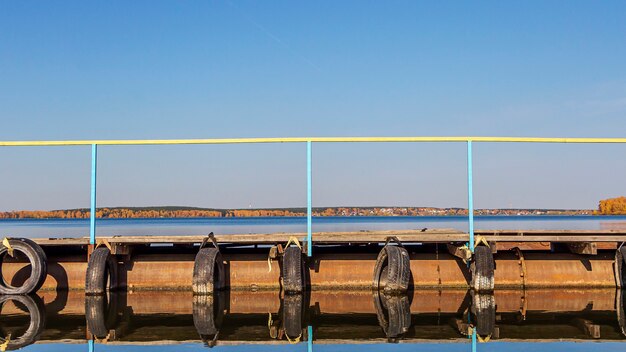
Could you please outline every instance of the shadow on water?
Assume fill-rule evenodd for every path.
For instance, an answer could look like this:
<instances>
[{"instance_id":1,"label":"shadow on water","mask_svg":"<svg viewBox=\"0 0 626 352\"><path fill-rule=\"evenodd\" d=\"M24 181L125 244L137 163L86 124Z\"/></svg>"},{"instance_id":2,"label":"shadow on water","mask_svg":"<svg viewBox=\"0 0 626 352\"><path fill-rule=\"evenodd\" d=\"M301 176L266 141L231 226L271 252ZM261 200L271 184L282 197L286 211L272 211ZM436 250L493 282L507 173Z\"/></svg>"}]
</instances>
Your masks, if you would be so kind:
<instances>
[{"instance_id":1,"label":"shadow on water","mask_svg":"<svg viewBox=\"0 0 626 352\"><path fill-rule=\"evenodd\" d=\"M364 341L380 343L450 341L464 341L475 332L479 341L536 341L587 340L620 341L626 339L626 293L620 290L498 290L491 294L480 294L463 290L425 290L411 291L406 295L386 295L382 293L362 291L307 291L301 294L287 294L271 291L241 291L221 292L213 296L194 296L189 292L121 292L98 296L85 296L83 292L71 291L60 293L42 291L39 296L0 296L0 346L13 351L42 339L47 342L84 342L87 336L92 336L98 342L148 343L201 341L208 347L224 344L255 343L259 344L296 343L310 341L325 343L356 343Z\"/></svg>"}]
</instances>

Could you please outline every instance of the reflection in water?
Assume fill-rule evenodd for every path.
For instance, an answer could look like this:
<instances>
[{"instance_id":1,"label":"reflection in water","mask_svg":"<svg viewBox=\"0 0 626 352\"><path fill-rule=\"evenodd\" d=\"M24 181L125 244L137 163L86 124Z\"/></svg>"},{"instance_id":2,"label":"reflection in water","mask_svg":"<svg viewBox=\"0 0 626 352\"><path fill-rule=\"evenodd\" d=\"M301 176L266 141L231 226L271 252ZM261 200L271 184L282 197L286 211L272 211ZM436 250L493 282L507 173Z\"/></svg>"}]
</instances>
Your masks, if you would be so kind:
<instances>
[{"instance_id":1,"label":"reflection in water","mask_svg":"<svg viewBox=\"0 0 626 352\"><path fill-rule=\"evenodd\" d=\"M113 292L106 295L85 296L85 316L88 330L97 340L109 340L111 336L110 332L118 327L126 308L126 293Z\"/></svg>"},{"instance_id":2,"label":"reflection in water","mask_svg":"<svg viewBox=\"0 0 626 352\"><path fill-rule=\"evenodd\" d=\"M480 293L476 293L472 290L471 294L472 298L471 313L471 317L470 321L472 322L478 336L482 341L487 341L491 338L495 331L496 315L495 316L496 308L495 298L494 294Z\"/></svg>"},{"instance_id":3,"label":"reflection in water","mask_svg":"<svg viewBox=\"0 0 626 352\"><path fill-rule=\"evenodd\" d=\"M308 316L310 291L297 294L284 294L280 301L280 308L276 314L268 313L268 325L269 335L272 339L285 340L290 343L297 343L307 338L306 333L306 327Z\"/></svg>"},{"instance_id":4,"label":"reflection in water","mask_svg":"<svg viewBox=\"0 0 626 352\"><path fill-rule=\"evenodd\" d=\"M382 292L374 292L374 304L376 308L377 319L389 342L395 342L407 332L411 324L410 304L408 295L388 295Z\"/></svg>"},{"instance_id":5,"label":"reflection in water","mask_svg":"<svg viewBox=\"0 0 626 352\"><path fill-rule=\"evenodd\" d=\"M208 347L212 347L216 345L219 333L219 330L223 321L226 310L227 297L225 291L220 291L213 295L202 295L193 297L193 323L201 339Z\"/></svg>"},{"instance_id":6,"label":"reflection in water","mask_svg":"<svg viewBox=\"0 0 626 352\"><path fill-rule=\"evenodd\" d=\"M208 347L224 344L256 343L264 344L308 342L313 335L315 343L340 343L379 342L467 341L474 333L478 341L505 339L509 341L566 340L624 340L626 335L625 293L620 290L498 290L491 294L477 294L471 291L451 290L423 290L395 296L369 292L309 292L293 295L267 291L251 292L222 292L214 296L194 296L189 292L134 292L85 297L83 292L71 291L63 293L65 304L59 308L56 292L41 292L41 296L0 296L0 345L10 351L35 342L84 342L89 332L97 342L145 343L202 341Z\"/></svg>"},{"instance_id":7,"label":"reflection in water","mask_svg":"<svg viewBox=\"0 0 626 352\"><path fill-rule=\"evenodd\" d=\"M39 339L40 335L45 327L45 318L46 316L43 302L40 297L33 295L5 295L0 297L0 313L2 318L0 321L0 347L2 351L19 349L35 342ZM14 308L25 314L5 314L5 306L10 303L14 304Z\"/></svg>"}]
</instances>

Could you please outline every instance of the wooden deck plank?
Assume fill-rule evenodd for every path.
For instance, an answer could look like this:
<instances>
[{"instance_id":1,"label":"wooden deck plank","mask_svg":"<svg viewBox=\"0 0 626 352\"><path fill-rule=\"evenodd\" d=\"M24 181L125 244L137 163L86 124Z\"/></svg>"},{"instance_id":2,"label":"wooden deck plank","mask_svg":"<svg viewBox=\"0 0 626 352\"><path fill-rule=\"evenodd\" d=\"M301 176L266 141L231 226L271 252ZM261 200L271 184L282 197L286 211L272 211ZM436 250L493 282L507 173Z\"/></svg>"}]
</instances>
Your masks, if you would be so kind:
<instances>
[{"instance_id":1,"label":"wooden deck plank","mask_svg":"<svg viewBox=\"0 0 626 352\"><path fill-rule=\"evenodd\" d=\"M468 240L468 234L454 229L427 229L423 230L395 230L373 231L331 232L313 233L314 243L325 244L360 243L373 243L384 242L388 237L393 236L406 243L418 243L437 242L441 243L456 242L464 242ZM487 241L502 242L626 242L626 231L613 230L479 230L474 234L484 237ZM206 236L199 235L179 236L147 235L143 236L99 236L98 240L105 240L113 244L178 244L201 243ZM265 244L286 243L292 236L304 241L307 233L267 233L265 234L225 234L216 236L218 242L237 244ZM38 238L34 240L42 246L81 246L89 244L89 238L85 237L78 238Z\"/></svg>"}]
</instances>

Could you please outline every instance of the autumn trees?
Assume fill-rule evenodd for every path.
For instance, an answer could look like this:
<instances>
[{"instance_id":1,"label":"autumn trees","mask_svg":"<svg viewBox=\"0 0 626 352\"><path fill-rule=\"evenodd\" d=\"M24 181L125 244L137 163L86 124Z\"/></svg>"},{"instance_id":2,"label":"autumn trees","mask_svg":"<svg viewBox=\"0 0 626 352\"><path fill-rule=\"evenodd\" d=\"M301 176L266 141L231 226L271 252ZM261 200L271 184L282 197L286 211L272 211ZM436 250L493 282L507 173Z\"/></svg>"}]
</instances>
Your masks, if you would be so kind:
<instances>
[{"instance_id":1,"label":"autumn trees","mask_svg":"<svg viewBox=\"0 0 626 352\"><path fill-rule=\"evenodd\" d=\"M602 200L599 203L598 211L595 213L601 215L626 215L626 197L621 197L613 198Z\"/></svg>"}]
</instances>

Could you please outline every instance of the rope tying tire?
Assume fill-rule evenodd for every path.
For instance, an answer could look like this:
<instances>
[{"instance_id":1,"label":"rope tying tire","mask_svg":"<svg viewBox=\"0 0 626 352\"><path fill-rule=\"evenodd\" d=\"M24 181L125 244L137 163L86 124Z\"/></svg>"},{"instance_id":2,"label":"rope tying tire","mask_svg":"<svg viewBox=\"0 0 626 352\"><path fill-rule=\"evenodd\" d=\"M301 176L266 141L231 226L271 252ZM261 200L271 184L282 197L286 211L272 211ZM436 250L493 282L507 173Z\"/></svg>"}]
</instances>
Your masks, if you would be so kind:
<instances>
[{"instance_id":1,"label":"rope tying tire","mask_svg":"<svg viewBox=\"0 0 626 352\"><path fill-rule=\"evenodd\" d=\"M35 293L43 284L47 275L47 258L45 253L42 248L33 241L25 238L4 238L0 247L0 276L2 276L2 263L6 255L13 257L16 255L16 252L22 253L30 263L31 272L29 277L19 286L12 286L18 284L5 282L4 278L0 279L0 294L11 295L22 295ZM15 276L12 281L15 281Z\"/></svg>"},{"instance_id":2,"label":"rope tying tire","mask_svg":"<svg viewBox=\"0 0 626 352\"><path fill-rule=\"evenodd\" d=\"M106 246L102 246L94 249L89 259L86 272L85 291L86 295L99 295L107 292L107 285L109 291L113 291L117 290L119 284L118 279L118 264L115 258Z\"/></svg>"},{"instance_id":3,"label":"rope tying tire","mask_svg":"<svg viewBox=\"0 0 626 352\"><path fill-rule=\"evenodd\" d=\"M407 292L409 286L411 274L410 267L410 258L406 249L402 247L398 240L394 238L399 244L398 246L390 246L386 243L379 254L374 268L373 285L373 290L376 291L382 290L386 294L396 293L394 294L403 294Z\"/></svg>"},{"instance_id":4,"label":"rope tying tire","mask_svg":"<svg viewBox=\"0 0 626 352\"><path fill-rule=\"evenodd\" d=\"M471 276L471 280L470 284L471 288L478 292L490 292L494 290L494 275L495 265L492 251L490 247L482 245L475 246L473 259L470 265Z\"/></svg>"}]
</instances>

